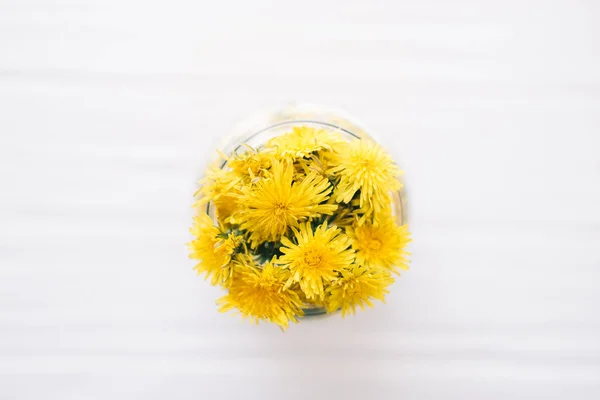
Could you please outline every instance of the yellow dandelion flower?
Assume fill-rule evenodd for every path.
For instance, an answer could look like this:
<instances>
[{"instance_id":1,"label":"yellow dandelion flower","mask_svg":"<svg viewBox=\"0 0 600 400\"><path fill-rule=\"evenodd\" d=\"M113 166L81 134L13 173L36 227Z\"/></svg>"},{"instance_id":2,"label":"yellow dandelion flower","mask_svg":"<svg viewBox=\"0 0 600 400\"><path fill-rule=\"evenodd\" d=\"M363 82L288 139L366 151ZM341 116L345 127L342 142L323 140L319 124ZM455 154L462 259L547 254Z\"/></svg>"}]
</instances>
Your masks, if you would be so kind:
<instances>
[{"instance_id":1,"label":"yellow dandelion flower","mask_svg":"<svg viewBox=\"0 0 600 400\"><path fill-rule=\"evenodd\" d=\"M212 202L215 206L217 218L224 223L228 217L236 210L238 198L234 195L237 187L243 180L232 171L221 169L218 165L214 165L207 170L206 177L200 181L201 186L194 196L203 196L192 206L198 208L204 207L208 202Z\"/></svg>"},{"instance_id":2,"label":"yellow dandelion flower","mask_svg":"<svg viewBox=\"0 0 600 400\"><path fill-rule=\"evenodd\" d=\"M390 219L392 214L392 205L393 199L390 193L383 193L378 197L380 198L379 207L376 209L372 207L368 204L364 204L362 208L360 206L360 199L354 198L348 205L352 210L352 214L355 219L353 222L361 225L367 221L371 221L377 224L381 221L384 221ZM344 202L339 204L345 204Z\"/></svg>"},{"instance_id":3,"label":"yellow dandelion flower","mask_svg":"<svg viewBox=\"0 0 600 400\"><path fill-rule=\"evenodd\" d=\"M288 327L289 321L297 322L297 316L303 316L302 302L297 292L291 290L285 290L284 286L289 276L289 272L268 262L261 267L257 266L250 257L241 257L236 263L234 276L227 295L218 300L221 313L237 308L242 315L249 318L257 324L260 319L276 323L283 329Z\"/></svg>"},{"instance_id":4,"label":"yellow dandelion flower","mask_svg":"<svg viewBox=\"0 0 600 400\"><path fill-rule=\"evenodd\" d=\"M332 151L339 145L345 142L339 133L335 132L329 132L322 129L318 129L311 127L301 126L293 127L292 132L279 136L273 138L267 142L266 147L275 149L279 156L290 159L308 157L312 153L323 150Z\"/></svg>"},{"instance_id":5,"label":"yellow dandelion flower","mask_svg":"<svg viewBox=\"0 0 600 400\"><path fill-rule=\"evenodd\" d=\"M317 172L321 176L325 178L329 179L330 176L327 171L330 169L331 165L328 164L328 159L322 155L323 153L311 154L310 157L297 159L294 165L296 167L296 171L295 180L301 180L305 176L313 172Z\"/></svg>"},{"instance_id":6,"label":"yellow dandelion flower","mask_svg":"<svg viewBox=\"0 0 600 400\"><path fill-rule=\"evenodd\" d=\"M225 236L218 227L216 227L210 217L204 213L194 217L194 223L190 231L196 238L187 244L191 252L189 256L191 259L202 260L193 268L200 274L205 274L205 278L210 279L211 285L221 284L226 286L231 278L232 270L232 266L231 259L236 249L241 242L241 238L231 233Z\"/></svg>"},{"instance_id":7,"label":"yellow dandelion flower","mask_svg":"<svg viewBox=\"0 0 600 400\"><path fill-rule=\"evenodd\" d=\"M327 288L326 307L327 312L332 312L341 309L342 316L352 313L356 314L356 307L359 306L363 311L365 304L372 308L374 305L371 300L374 299L384 302L385 295L389 293L387 287L395 281L389 274L382 271L373 272L362 266L354 265L350 268L340 271L341 276L331 283L331 285Z\"/></svg>"},{"instance_id":8,"label":"yellow dandelion flower","mask_svg":"<svg viewBox=\"0 0 600 400\"><path fill-rule=\"evenodd\" d=\"M352 240L352 246L356 253L356 260L357 264L370 268L382 268L388 271L392 271L398 274L400 270L408 270L408 262L406 258L408 254L405 250L407 244L411 241L407 226L406 225L398 226L390 216L374 224L368 221L361 225L346 228L346 233Z\"/></svg>"},{"instance_id":9,"label":"yellow dandelion flower","mask_svg":"<svg viewBox=\"0 0 600 400\"><path fill-rule=\"evenodd\" d=\"M389 200L388 192L400 189L402 185L398 179L401 172L388 154L377 144L369 140L357 140L350 143L347 147L339 156L339 165L330 169L329 173L340 175L340 181L334 194L336 201L347 203L351 201L357 191L360 191L360 207L363 208L367 204L373 207L376 211L384 206Z\"/></svg>"},{"instance_id":10,"label":"yellow dandelion flower","mask_svg":"<svg viewBox=\"0 0 600 400\"><path fill-rule=\"evenodd\" d=\"M239 202L242 206L231 218L240 225L240 229L250 232L249 239L252 243L252 248L265 241L277 241L291 227L297 227L305 219L318 217L322 214L332 214L338 207L334 204L320 204L328 199L331 191L331 186L328 180L321 177L315 172L308 175L303 181L293 182L294 169L290 164L274 161L267 178L259 180L255 185L243 187Z\"/></svg>"},{"instance_id":11,"label":"yellow dandelion flower","mask_svg":"<svg viewBox=\"0 0 600 400\"><path fill-rule=\"evenodd\" d=\"M323 298L324 292L324 284L336 278L339 271L352 263L354 259L354 251L349 248L351 244L347 237L341 233L339 228L328 227L327 223L321 224L314 232L309 221L294 232L297 245L284 236L281 240L283 247L279 248L282 254L277 263L290 269L291 275L287 283L288 286L295 282L299 283L300 287L309 300L317 297Z\"/></svg>"},{"instance_id":12,"label":"yellow dandelion flower","mask_svg":"<svg viewBox=\"0 0 600 400\"><path fill-rule=\"evenodd\" d=\"M274 154L272 150L262 150L258 151L247 145L247 151L241 154L237 154L235 157L228 159L228 165L234 172L240 176L253 178L257 176L261 176L270 168Z\"/></svg>"}]
</instances>

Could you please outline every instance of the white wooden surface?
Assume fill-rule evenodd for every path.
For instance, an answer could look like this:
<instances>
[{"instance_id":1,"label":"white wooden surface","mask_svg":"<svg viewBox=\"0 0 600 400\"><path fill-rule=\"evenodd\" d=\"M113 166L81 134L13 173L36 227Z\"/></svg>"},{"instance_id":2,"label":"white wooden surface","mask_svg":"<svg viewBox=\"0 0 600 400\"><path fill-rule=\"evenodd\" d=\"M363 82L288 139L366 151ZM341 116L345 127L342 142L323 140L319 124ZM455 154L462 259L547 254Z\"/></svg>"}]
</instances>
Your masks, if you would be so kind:
<instances>
[{"instance_id":1,"label":"white wooden surface","mask_svg":"<svg viewBox=\"0 0 600 400\"><path fill-rule=\"evenodd\" d=\"M600 395L600 3L594 0L530 1L283 1L0 0L0 399L34 399L599 399ZM352 318L330 317L303 321L283 334L273 326L253 326L217 312L213 301L221 294L194 275L185 247L195 181L214 146L233 124L259 108L291 100L311 101L345 108L374 129L406 169L414 243L412 269L397 282L387 304Z\"/></svg>"}]
</instances>

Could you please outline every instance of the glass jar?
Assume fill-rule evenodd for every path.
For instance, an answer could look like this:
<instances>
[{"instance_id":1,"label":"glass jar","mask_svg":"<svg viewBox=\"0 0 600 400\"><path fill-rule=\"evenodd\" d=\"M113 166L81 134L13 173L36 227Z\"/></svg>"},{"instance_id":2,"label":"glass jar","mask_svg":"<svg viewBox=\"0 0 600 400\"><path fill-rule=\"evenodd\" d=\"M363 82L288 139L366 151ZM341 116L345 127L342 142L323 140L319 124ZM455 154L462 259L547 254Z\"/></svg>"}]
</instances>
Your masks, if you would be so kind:
<instances>
[{"instance_id":1,"label":"glass jar","mask_svg":"<svg viewBox=\"0 0 600 400\"><path fill-rule=\"evenodd\" d=\"M350 140L357 139L368 139L376 142L363 126L345 112L340 110L313 104L298 104L292 103L279 108L264 110L238 124L232 133L218 149L224 154L228 155L245 150L244 143L254 148L259 148L272 138L290 132L294 126L307 126L339 133L346 139ZM392 203L392 211L398 224L402 225L407 222L406 213L406 202L405 189L403 188L399 191L391 193ZM325 314L325 308L308 305L303 309L305 316ZM207 206L207 213L217 222L213 206L211 202ZM227 168L227 161L223 161L219 168Z\"/></svg>"}]
</instances>

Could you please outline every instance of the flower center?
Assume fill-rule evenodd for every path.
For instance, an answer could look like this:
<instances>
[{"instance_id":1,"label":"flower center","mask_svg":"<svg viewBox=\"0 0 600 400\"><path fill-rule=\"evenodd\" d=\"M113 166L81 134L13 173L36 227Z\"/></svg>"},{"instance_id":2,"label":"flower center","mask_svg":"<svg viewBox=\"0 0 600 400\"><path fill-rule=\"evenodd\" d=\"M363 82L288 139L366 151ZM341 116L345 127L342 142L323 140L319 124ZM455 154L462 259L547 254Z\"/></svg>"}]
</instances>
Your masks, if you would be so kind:
<instances>
[{"instance_id":1,"label":"flower center","mask_svg":"<svg viewBox=\"0 0 600 400\"><path fill-rule=\"evenodd\" d=\"M258 286L265 290L273 290L275 281L273 278L263 278L258 282Z\"/></svg>"},{"instance_id":2,"label":"flower center","mask_svg":"<svg viewBox=\"0 0 600 400\"><path fill-rule=\"evenodd\" d=\"M367 159L363 159L360 163L361 166L365 169L371 169L373 166L374 165L373 160Z\"/></svg>"},{"instance_id":3,"label":"flower center","mask_svg":"<svg viewBox=\"0 0 600 400\"><path fill-rule=\"evenodd\" d=\"M309 266L314 268L320 266L322 259L321 254L318 252L314 250L308 250L304 255L304 262Z\"/></svg>"},{"instance_id":4,"label":"flower center","mask_svg":"<svg viewBox=\"0 0 600 400\"><path fill-rule=\"evenodd\" d=\"M276 204L274 209L274 213L276 216L280 216L287 213L289 209L288 205L280 202Z\"/></svg>"},{"instance_id":5,"label":"flower center","mask_svg":"<svg viewBox=\"0 0 600 400\"><path fill-rule=\"evenodd\" d=\"M377 239L372 239L368 241L367 240L366 247L371 251L378 251L381 247L381 241Z\"/></svg>"}]
</instances>

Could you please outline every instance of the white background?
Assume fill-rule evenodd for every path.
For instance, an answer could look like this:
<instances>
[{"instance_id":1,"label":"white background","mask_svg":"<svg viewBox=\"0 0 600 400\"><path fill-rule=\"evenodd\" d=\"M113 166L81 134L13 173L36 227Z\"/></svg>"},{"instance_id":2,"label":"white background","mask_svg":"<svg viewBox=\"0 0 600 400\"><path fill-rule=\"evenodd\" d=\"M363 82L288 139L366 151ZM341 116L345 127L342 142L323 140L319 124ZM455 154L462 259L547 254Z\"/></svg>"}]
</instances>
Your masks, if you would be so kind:
<instances>
[{"instance_id":1,"label":"white background","mask_svg":"<svg viewBox=\"0 0 600 400\"><path fill-rule=\"evenodd\" d=\"M600 3L593 0L499 1L308 1L0 0L0 399L600 399ZM234 124L260 108L291 100L308 101L342 107L372 128L405 169L410 206L412 269L400 278L385 304L352 318L330 317L304 320L283 333L271 325L255 325L217 312L213 301L221 294L194 274L186 250L195 182L213 149Z\"/></svg>"}]
</instances>

